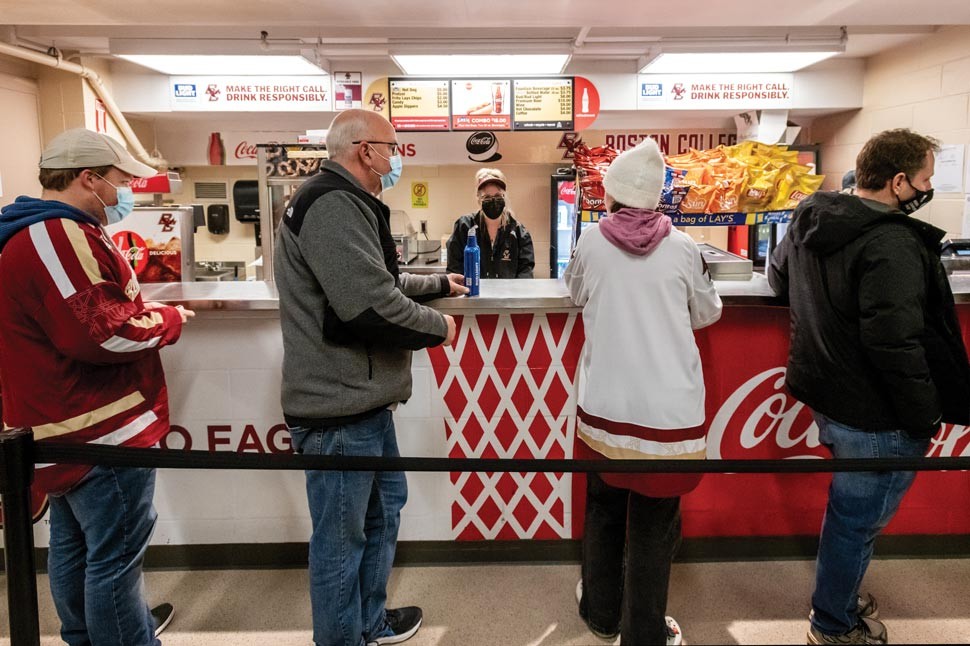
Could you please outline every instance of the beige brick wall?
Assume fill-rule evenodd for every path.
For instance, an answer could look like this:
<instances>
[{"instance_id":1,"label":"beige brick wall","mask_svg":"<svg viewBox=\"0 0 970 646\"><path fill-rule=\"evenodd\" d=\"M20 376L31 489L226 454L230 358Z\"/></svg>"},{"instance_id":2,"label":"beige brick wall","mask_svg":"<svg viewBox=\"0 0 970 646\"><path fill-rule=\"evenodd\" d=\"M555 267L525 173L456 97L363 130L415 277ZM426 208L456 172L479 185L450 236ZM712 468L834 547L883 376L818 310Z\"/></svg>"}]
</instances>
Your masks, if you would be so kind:
<instances>
[{"instance_id":1,"label":"beige brick wall","mask_svg":"<svg viewBox=\"0 0 970 646\"><path fill-rule=\"evenodd\" d=\"M970 158L970 26L945 27L920 40L873 57L867 61L862 109L816 120L811 127L811 139L822 143L822 162L827 175L824 188L837 189L843 172L854 167L855 158L864 142L872 135L886 129L904 127L938 138L945 144L965 144ZM936 194L933 201L916 215L945 230L952 236L963 236L963 194ZM964 192L970 192L970 186L964 186Z\"/></svg>"}]
</instances>

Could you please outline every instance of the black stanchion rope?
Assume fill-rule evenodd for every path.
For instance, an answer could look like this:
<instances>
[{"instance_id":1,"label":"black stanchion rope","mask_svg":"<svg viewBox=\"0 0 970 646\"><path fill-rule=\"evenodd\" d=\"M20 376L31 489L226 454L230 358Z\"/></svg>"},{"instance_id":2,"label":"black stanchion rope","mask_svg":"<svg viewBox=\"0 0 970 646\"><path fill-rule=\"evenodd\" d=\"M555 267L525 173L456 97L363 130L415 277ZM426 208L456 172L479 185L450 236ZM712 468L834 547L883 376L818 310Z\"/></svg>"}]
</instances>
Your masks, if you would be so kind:
<instances>
[{"instance_id":1,"label":"black stanchion rope","mask_svg":"<svg viewBox=\"0 0 970 646\"><path fill-rule=\"evenodd\" d=\"M684 459L592 460L554 459L514 459L328 456L293 454L269 454L151 449L44 442L34 444L34 464L53 463L152 468L186 469L375 471L444 472L538 472L572 473L582 472L687 474L695 473L807 473L898 471L949 471L970 470L970 457L843 459L706 460Z\"/></svg>"}]
</instances>

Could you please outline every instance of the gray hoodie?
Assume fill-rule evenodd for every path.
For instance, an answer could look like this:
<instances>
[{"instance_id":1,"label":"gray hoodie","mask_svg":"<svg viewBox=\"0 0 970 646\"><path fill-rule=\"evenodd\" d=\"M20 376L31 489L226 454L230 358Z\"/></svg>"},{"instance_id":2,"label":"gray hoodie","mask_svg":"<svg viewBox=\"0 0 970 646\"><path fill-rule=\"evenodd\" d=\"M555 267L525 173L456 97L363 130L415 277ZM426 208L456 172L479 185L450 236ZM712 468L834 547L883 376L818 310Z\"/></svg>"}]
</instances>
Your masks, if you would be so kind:
<instances>
[{"instance_id":1,"label":"gray hoodie","mask_svg":"<svg viewBox=\"0 0 970 646\"><path fill-rule=\"evenodd\" d=\"M302 185L291 199L277 233L274 268L279 296L284 352L281 402L289 426L329 427L361 419L411 396L411 350L440 345L447 336L447 323L441 314L416 302L447 295L451 289L446 276L398 275L394 244L389 231L389 209L369 193L339 163L327 161L321 172Z\"/></svg>"}]
</instances>

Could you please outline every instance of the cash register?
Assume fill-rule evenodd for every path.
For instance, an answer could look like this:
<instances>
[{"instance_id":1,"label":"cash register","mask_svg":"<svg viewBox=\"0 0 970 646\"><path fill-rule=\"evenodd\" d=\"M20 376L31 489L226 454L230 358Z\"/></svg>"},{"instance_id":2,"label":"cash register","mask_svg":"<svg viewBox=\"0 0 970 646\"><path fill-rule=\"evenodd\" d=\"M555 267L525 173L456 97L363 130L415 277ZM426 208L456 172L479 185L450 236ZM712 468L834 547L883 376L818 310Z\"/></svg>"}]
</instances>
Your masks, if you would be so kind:
<instances>
[{"instance_id":1,"label":"cash register","mask_svg":"<svg viewBox=\"0 0 970 646\"><path fill-rule=\"evenodd\" d=\"M941 261L948 274L958 271L966 271L970 270L970 238L944 240L942 244L941 251Z\"/></svg>"}]
</instances>

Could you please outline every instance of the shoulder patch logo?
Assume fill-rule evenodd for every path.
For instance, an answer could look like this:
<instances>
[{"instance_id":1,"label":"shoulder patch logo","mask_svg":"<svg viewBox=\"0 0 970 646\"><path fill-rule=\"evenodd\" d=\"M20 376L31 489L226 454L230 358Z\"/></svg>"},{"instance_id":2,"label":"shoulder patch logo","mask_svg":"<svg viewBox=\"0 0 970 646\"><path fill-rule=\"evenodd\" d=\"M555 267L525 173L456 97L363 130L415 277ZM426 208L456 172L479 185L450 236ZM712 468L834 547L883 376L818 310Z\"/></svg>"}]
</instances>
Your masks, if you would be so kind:
<instances>
[{"instance_id":1,"label":"shoulder patch logo","mask_svg":"<svg viewBox=\"0 0 970 646\"><path fill-rule=\"evenodd\" d=\"M137 296L140 292L140 287L138 281L133 275L131 279L127 284L125 288L125 293L128 298L133 302Z\"/></svg>"}]
</instances>

